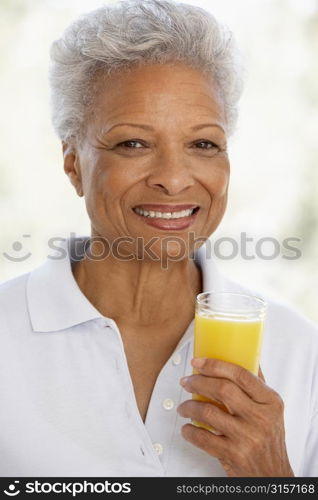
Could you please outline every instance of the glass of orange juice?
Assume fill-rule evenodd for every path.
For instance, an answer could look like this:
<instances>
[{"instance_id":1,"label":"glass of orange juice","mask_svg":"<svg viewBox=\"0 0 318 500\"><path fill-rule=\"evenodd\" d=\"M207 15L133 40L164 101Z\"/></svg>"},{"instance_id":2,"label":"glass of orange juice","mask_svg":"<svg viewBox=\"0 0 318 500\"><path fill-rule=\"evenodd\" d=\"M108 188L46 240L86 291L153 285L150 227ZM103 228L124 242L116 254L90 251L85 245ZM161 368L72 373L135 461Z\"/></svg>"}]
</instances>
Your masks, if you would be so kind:
<instances>
[{"instance_id":1,"label":"glass of orange juice","mask_svg":"<svg viewBox=\"0 0 318 500\"><path fill-rule=\"evenodd\" d=\"M266 311L266 304L263 299L247 294L224 292L210 292L199 293L196 300L194 343L194 357L214 358L239 365L257 375L259 366L263 327ZM212 400L197 394L193 394L193 399L212 403L227 412L227 408L220 402ZM218 432L210 426L196 421L191 422L218 435ZM197 373L194 369L192 373Z\"/></svg>"}]
</instances>

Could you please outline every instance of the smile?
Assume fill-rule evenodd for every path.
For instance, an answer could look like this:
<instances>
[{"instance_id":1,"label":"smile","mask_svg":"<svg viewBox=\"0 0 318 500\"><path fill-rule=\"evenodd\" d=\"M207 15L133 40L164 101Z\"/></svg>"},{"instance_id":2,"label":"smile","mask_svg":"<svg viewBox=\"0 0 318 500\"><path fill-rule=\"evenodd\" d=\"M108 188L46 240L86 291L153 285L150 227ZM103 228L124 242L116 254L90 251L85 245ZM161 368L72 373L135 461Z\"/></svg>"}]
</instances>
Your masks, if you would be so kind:
<instances>
[{"instance_id":1,"label":"smile","mask_svg":"<svg viewBox=\"0 0 318 500\"><path fill-rule=\"evenodd\" d=\"M133 211L137 217L146 224L159 230L168 231L180 231L188 229L194 222L201 207L193 204L181 205L163 205L155 204L157 205L143 204L145 205L134 206Z\"/></svg>"},{"instance_id":2,"label":"smile","mask_svg":"<svg viewBox=\"0 0 318 500\"><path fill-rule=\"evenodd\" d=\"M137 207L133 209L136 213L145 217L153 218L166 219L180 219L178 218L188 217L194 214L194 213L198 207L197 207L190 209L182 210L178 211L164 212L159 211L147 210Z\"/></svg>"}]
</instances>

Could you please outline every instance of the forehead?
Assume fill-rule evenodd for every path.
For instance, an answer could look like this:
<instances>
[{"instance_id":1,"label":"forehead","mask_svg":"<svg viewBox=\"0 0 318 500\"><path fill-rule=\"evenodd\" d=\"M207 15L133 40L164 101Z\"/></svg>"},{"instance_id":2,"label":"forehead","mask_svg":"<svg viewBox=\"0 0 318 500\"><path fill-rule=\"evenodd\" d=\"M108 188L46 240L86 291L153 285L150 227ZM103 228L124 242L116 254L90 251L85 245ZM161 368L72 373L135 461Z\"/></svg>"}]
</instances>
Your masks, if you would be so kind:
<instances>
[{"instance_id":1,"label":"forehead","mask_svg":"<svg viewBox=\"0 0 318 500\"><path fill-rule=\"evenodd\" d=\"M179 111L199 115L203 117L212 117L224 121L224 108L221 93L212 78L201 71L179 63L149 64L133 68L128 71L118 71L110 76L96 75L95 87L94 114L96 118L99 114L104 119L122 118L125 114L132 115L141 114L170 117L173 110L176 114ZM184 119L188 119L185 114Z\"/></svg>"}]
</instances>

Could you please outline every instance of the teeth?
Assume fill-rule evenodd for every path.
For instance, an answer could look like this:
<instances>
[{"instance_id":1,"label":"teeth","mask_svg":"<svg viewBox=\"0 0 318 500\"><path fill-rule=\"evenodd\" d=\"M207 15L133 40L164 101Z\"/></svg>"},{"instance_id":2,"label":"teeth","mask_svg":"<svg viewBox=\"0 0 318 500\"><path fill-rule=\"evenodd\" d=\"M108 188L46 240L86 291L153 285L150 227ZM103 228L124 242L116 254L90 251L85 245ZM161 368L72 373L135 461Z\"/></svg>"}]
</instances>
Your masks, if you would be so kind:
<instances>
[{"instance_id":1,"label":"teeth","mask_svg":"<svg viewBox=\"0 0 318 500\"><path fill-rule=\"evenodd\" d=\"M166 212L150 211L144 210L138 207L137 207L133 210L138 214L146 217L153 218L174 219L185 217L192 215L194 211L194 209L189 209L176 212Z\"/></svg>"}]
</instances>

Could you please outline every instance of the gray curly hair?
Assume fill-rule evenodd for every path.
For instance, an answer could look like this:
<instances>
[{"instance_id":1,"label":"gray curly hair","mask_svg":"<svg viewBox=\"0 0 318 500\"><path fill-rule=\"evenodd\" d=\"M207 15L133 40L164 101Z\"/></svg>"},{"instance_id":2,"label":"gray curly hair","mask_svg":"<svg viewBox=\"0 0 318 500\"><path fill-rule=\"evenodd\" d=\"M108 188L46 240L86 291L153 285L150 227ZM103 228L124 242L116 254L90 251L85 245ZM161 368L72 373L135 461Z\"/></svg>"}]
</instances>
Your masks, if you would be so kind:
<instances>
[{"instance_id":1,"label":"gray curly hair","mask_svg":"<svg viewBox=\"0 0 318 500\"><path fill-rule=\"evenodd\" d=\"M53 42L50 53L51 63L49 74L53 126L59 138L65 142L80 135L89 112L93 106L94 88L94 77L99 71L108 76L115 71L129 70L138 64L180 62L200 70L213 78L219 89L223 98L226 118L227 135L232 135L237 119L237 103L242 91L242 66L240 60L240 55L231 32L223 26L209 13L201 8L172 0L122 0L115 3L109 4L83 15L68 27L61 38Z\"/></svg>"}]
</instances>

